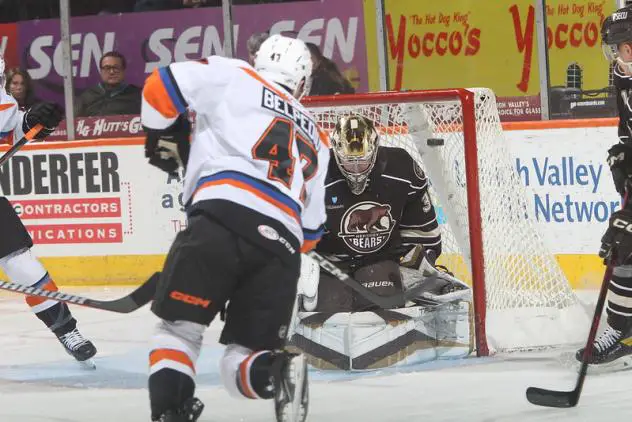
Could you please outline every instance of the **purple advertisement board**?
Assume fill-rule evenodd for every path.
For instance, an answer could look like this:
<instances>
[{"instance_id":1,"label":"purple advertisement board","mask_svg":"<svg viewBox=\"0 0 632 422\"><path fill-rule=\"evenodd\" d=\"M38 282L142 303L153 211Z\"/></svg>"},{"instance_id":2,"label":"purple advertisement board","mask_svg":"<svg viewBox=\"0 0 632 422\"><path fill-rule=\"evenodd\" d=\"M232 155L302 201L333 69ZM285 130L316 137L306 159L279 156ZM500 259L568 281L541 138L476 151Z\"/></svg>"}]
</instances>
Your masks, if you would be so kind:
<instances>
[{"instance_id":1,"label":"purple advertisement board","mask_svg":"<svg viewBox=\"0 0 632 422\"><path fill-rule=\"evenodd\" d=\"M128 64L126 80L141 87L146 76L157 67L166 65L174 61L197 59L215 54L223 55L224 40L221 8L200 8L169 11L81 17L71 19L71 52L75 90L79 92L100 81L98 63L102 53L116 49L126 57ZM308 2L234 6L234 42L237 58L247 59L246 43L251 34L268 30L273 33L290 33L306 41L319 45L325 56L333 59L360 92L368 90L366 48L362 0L317 0ZM21 66L28 70L36 85L36 92L39 98L59 101L63 98L62 61L59 20L41 20L19 23L19 46Z\"/></svg>"}]
</instances>

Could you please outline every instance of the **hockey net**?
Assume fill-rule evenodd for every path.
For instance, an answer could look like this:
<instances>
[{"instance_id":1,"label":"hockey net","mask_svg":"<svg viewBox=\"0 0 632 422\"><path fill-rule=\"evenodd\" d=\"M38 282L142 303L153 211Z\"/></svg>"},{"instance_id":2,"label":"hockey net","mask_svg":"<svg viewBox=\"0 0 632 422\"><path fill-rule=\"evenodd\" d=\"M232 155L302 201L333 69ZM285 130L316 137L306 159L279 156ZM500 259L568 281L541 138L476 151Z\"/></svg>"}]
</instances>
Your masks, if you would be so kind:
<instances>
[{"instance_id":1,"label":"hockey net","mask_svg":"<svg viewBox=\"0 0 632 422\"><path fill-rule=\"evenodd\" d=\"M553 255L549 253L538 231L526 191L518 178L500 122L494 92L480 88L425 91L393 92L306 98L305 102L322 128L331 131L341 115L359 114L372 120L380 133L381 145L405 148L422 167L430 179L431 193L442 231L443 252L438 263L445 265L459 277L473 286L476 344L478 355L488 355L492 350L507 351L548 347L581 342L589 320Z\"/></svg>"}]
</instances>

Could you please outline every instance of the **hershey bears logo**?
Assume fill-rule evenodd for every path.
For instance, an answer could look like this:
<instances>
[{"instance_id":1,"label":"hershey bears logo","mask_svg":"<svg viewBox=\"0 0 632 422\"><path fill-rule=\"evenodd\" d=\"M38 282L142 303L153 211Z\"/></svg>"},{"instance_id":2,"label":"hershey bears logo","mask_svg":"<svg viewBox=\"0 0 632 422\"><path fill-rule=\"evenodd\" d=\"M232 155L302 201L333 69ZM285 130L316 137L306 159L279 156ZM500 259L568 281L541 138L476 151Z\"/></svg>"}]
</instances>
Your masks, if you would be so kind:
<instances>
[{"instance_id":1,"label":"hershey bears logo","mask_svg":"<svg viewBox=\"0 0 632 422\"><path fill-rule=\"evenodd\" d=\"M395 221L392 217L391 212L391 206L387 204L381 204L370 201L364 201L354 205L347 210L341 219L339 237L341 237L349 248L359 253L369 253L377 251L385 245L389 239L392 231L395 225Z\"/></svg>"}]
</instances>

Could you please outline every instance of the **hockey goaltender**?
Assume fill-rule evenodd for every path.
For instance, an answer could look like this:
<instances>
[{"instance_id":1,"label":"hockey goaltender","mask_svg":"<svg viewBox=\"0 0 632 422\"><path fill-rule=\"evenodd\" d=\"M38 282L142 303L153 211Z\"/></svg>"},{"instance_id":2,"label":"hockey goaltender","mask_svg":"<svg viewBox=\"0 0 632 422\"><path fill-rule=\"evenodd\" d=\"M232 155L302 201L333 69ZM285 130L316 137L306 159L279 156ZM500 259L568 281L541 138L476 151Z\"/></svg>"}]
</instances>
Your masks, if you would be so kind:
<instances>
[{"instance_id":1,"label":"hockey goaltender","mask_svg":"<svg viewBox=\"0 0 632 422\"><path fill-rule=\"evenodd\" d=\"M307 354L310 364L321 369L348 370L364 370L468 356L473 349L473 338L470 288L444 268L434 265L441 254L441 230L428 189L428 180L422 168L423 154L429 152L432 129L426 112L418 104L399 108L402 120L417 124L407 124L409 136L381 140L373 121L362 115L346 114L339 117L333 130L325 198L327 213L326 232L315 250L356 280L360 288L352 289L319 267L315 260L303 255L296 314L289 330L290 345ZM366 290L387 297L403 292L407 304L393 309L384 309L367 298Z\"/></svg>"}]
</instances>

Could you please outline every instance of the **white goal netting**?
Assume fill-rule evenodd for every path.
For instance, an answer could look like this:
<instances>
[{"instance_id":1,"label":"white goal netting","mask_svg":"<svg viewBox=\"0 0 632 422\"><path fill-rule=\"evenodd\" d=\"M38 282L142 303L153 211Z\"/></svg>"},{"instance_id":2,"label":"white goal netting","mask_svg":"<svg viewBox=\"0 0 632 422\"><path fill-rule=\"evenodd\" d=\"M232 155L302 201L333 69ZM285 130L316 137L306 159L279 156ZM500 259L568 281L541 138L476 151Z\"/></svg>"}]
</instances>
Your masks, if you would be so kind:
<instances>
[{"instance_id":1,"label":"white goal netting","mask_svg":"<svg viewBox=\"0 0 632 422\"><path fill-rule=\"evenodd\" d=\"M478 312L475 319L487 329L486 341L495 350L515 350L560 345L581 342L588 325L588 317L578 301L555 258L547 249L538 231L524 188L517 176L507 142L504 138L493 92L487 89L474 89L474 108L464 108L459 97L436 99L438 95L426 95L424 91L375 95L375 103L370 102L371 94L363 95L362 105L352 105L351 97L310 108L323 128L331 131L340 115L357 114L370 118L379 129L382 145L404 148L412 155L426 172L431 182L431 191L443 234L443 253L438 263L445 265L461 279L472 284L472 261L480 260L471 253L470 238L478 239L468 218L468 190L476 190L479 196L484 280L475 283L475 298L486 300L485 312ZM468 181L465 161L466 143L475 143L478 167L478 187ZM464 130L464 115L475 118L475 134Z\"/></svg>"}]
</instances>

